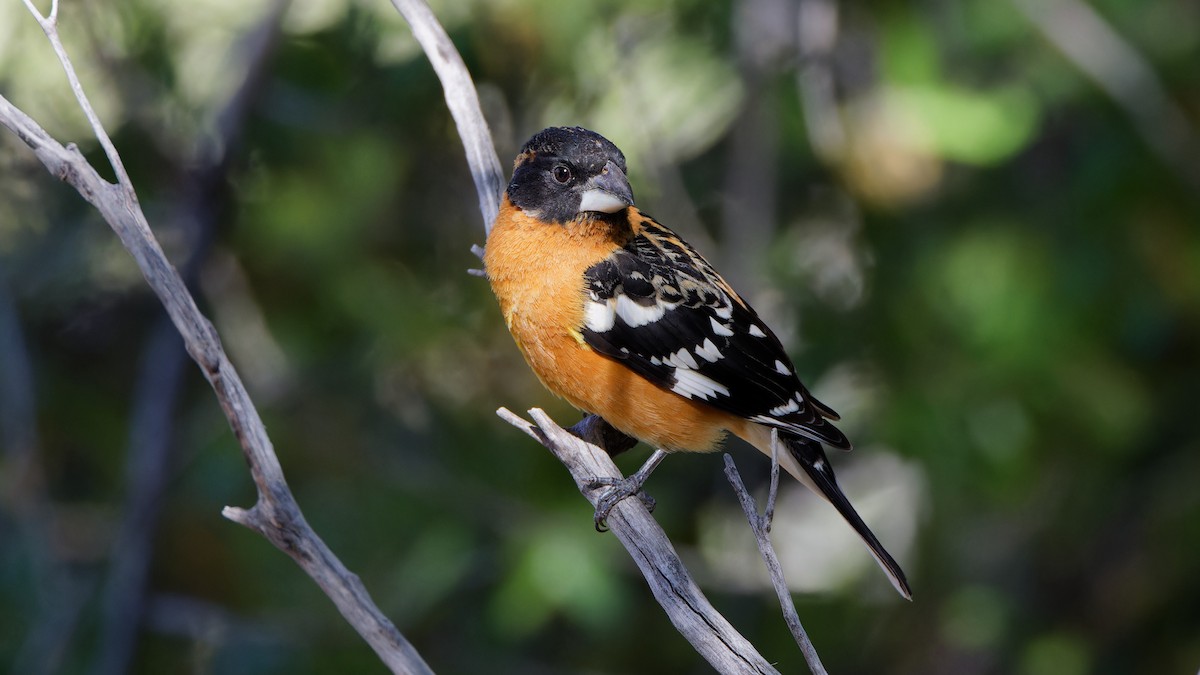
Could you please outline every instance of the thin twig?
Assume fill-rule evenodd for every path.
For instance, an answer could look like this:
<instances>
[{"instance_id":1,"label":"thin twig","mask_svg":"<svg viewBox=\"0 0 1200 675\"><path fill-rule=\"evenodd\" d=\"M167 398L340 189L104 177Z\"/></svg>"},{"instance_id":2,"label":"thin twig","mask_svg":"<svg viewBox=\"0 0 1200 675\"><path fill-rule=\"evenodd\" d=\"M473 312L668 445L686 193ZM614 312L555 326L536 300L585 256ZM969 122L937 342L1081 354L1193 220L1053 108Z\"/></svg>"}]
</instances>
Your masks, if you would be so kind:
<instances>
[{"instance_id":1,"label":"thin twig","mask_svg":"<svg viewBox=\"0 0 1200 675\"><path fill-rule=\"evenodd\" d=\"M739 499L757 541L759 550L770 576L787 624L813 675L827 675L816 650L803 627L769 536L770 522L774 509L774 499L778 483L779 471L777 450L778 440L777 432L772 434L772 470L767 512L760 517L754 498L748 492L732 458L729 454L724 454L725 473Z\"/></svg>"},{"instance_id":2,"label":"thin twig","mask_svg":"<svg viewBox=\"0 0 1200 675\"><path fill-rule=\"evenodd\" d=\"M713 608L687 572L665 534L640 501L627 499L617 503L606 520L609 528L625 546L641 570L655 596L679 631L708 662L722 673L771 673L778 672ZM495 218L504 181L489 130L482 115L471 79L456 49L423 0L391 0L408 22L443 84L446 98L467 152L467 157L480 199L481 210L488 233ZM590 486L597 476L617 477L621 475L608 453L600 447L611 439L607 425L593 415L574 427L576 436L560 428L540 409L529 410L536 426L502 407L497 414L550 449L571 473L581 492L594 506L602 491ZM626 438L614 441L618 451L628 447ZM597 436L600 443L588 443L579 437ZM482 249L473 246L471 251L482 258Z\"/></svg>"},{"instance_id":3,"label":"thin twig","mask_svg":"<svg viewBox=\"0 0 1200 675\"><path fill-rule=\"evenodd\" d=\"M780 472L780 466L778 460L778 429L773 428L771 434L771 448L772 452L771 457L770 486L768 497L767 505L763 515L764 521L763 525L766 533L770 533L773 521L775 511Z\"/></svg>"},{"instance_id":4,"label":"thin twig","mask_svg":"<svg viewBox=\"0 0 1200 675\"><path fill-rule=\"evenodd\" d=\"M58 0L53 0L50 16L43 16L33 4L31 0L22 0L33 15L49 40L68 78L72 90L81 108L85 114L113 169L119 184L126 187L132 194L132 185L119 154L85 93L59 35L57 27Z\"/></svg>"},{"instance_id":5,"label":"thin twig","mask_svg":"<svg viewBox=\"0 0 1200 675\"><path fill-rule=\"evenodd\" d=\"M468 163L477 191L485 232L489 233L499 210L501 193L505 185L503 168L496 151L491 134L483 114L472 78L455 46L424 0L392 0L392 3L409 24L415 37L422 48L442 83L446 101L463 143Z\"/></svg>"},{"instance_id":6,"label":"thin twig","mask_svg":"<svg viewBox=\"0 0 1200 675\"><path fill-rule=\"evenodd\" d=\"M607 518L608 527L626 548L641 571L657 601L661 604L677 629L719 673L778 673L776 669L712 606L689 574L666 535L639 499L626 499L617 503ZM499 408L498 415L548 448L568 469L581 493L594 506L605 489L593 487L596 476L617 477L622 475L607 453L592 438L604 432L594 417L589 417L568 431L558 426L542 410L535 408L528 411L535 423L530 422L504 408Z\"/></svg>"},{"instance_id":7,"label":"thin twig","mask_svg":"<svg viewBox=\"0 0 1200 675\"><path fill-rule=\"evenodd\" d=\"M484 257L485 250L483 247L476 245L471 245L471 253L482 261ZM467 270L469 275L486 278L486 271L480 269L472 268Z\"/></svg>"},{"instance_id":8,"label":"thin twig","mask_svg":"<svg viewBox=\"0 0 1200 675\"><path fill-rule=\"evenodd\" d=\"M288 487L264 425L235 368L224 351L214 328L199 310L180 276L164 255L147 221L114 147L109 156L120 183L116 186L104 180L74 147L65 147L43 130L35 121L0 95L0 121L27 144L51 174L71 184L90 203L95 206L133 256L148 283L159 298L183 338L188 351L210 383L241 447L258 491L258 502L249 510L226 506L223 515L258 532L287 554L308 573L389 668L396 673L431 673L421 657L371 600L359 578L348 570L308 525ZM55 29L57 4L47 19L25 0L60 56L82 107L87 101ZM111 143L99 121L92 112L93 125L108 154Z\"/></svg>"}]
</instances>

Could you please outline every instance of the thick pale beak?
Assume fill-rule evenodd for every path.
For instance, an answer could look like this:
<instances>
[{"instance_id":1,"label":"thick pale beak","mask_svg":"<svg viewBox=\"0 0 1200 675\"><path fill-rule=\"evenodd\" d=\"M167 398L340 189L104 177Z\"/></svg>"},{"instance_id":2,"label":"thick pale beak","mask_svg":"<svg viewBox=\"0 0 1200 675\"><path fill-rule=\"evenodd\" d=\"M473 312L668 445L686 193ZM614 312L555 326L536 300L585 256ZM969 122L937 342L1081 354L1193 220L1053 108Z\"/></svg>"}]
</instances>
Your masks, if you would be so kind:
<instances>
[{"instance_id":1,"label":"thick pale beak","mask_svg":"<svg viewBox=\"0 0 1200 675\"><path fill-rule=\"evenodd\" d=\"M582 213L592 211L596 212L613 213L620 211L634 203L632 191L625 174L614 162L608 161L600 174L589 181L586 185L587 189L582 193L580 205L578 211Z\"/></svg>"}]
</instances>

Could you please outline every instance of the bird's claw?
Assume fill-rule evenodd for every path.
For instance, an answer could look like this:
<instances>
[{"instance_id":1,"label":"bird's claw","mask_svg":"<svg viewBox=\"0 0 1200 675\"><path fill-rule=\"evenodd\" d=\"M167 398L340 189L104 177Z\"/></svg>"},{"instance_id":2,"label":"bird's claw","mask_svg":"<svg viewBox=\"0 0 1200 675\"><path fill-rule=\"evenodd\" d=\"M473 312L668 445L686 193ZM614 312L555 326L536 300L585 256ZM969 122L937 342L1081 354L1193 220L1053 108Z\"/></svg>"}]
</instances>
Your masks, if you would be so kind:
<instances>
[{"instance_id":1,"label":"bird's claw","mask_svg":"<svg viewBox=\"0 0 1200 675\"><path fill-rule=\"evenodd\" d=\"M608 529L606 521L613 508L621 501L635 495L640 499L647 510L653 512L656 505L654 498L645 493L642 489L642 482L632 477L624 478L596 477L589 480L586 485L592 489L606 488L597 500L594 516L595 527L598 532L606 532Z\"/></svg>"}]
</instances>

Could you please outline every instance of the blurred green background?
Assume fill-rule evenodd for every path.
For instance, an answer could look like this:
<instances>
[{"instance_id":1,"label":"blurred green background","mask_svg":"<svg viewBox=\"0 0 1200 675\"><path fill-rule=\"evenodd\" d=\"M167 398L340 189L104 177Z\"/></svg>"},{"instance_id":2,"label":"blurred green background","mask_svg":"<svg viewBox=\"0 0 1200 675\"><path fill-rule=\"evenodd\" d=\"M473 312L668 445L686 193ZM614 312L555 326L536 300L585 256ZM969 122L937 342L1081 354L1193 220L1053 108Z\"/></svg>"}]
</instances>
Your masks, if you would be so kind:
<instances>
[{"instance_id":1,"label":"blurred green background","mask_svg":"<svg viewBox=\"0 0 1200 675\"><path fill-rule=\"evenodd\" d=\"M850 3L821 0L652 1L442 0L432 3L472 71L505 164L532 132L551 124L584 124L625 150L638 203L704 251L778 331L816 395L840 411L857 451L832 457L848 493L909 574L916 601L901 601L831 509L786 483L774 534L807 629L832 673L1195 673L1200 664L1200 168L1200 6L1189 0L986 0ZM244 375L306 516L438 673L700 673L709 669L668 623L615 537L593 533L590 509L545 449L496 418L494 409L544 406L565 426L578 415L541 389L512 344L468 247L484 240L475 192L437 80L396 11L383 0L310 0L289 5L231 0L64 3L60 16L68 48L133 177L150 221ZM6 131L0 134L0 660L16 673L382 673L380 663L305 575L263 539L219 516L223 505L250 506L255 490L214 396L175 338L132 262L97 214ZM648 483L662 522L714 604L784 672L804 672L717 455L671 458ZM63 141L76 141L98 167L105 164L44 37L19 2L0 5L0 92ZM768 463L743 446L732 446L744 476L761 491ZM642 447L620 460L628 472L647 456Z\"/></svg>"}]
</instances>

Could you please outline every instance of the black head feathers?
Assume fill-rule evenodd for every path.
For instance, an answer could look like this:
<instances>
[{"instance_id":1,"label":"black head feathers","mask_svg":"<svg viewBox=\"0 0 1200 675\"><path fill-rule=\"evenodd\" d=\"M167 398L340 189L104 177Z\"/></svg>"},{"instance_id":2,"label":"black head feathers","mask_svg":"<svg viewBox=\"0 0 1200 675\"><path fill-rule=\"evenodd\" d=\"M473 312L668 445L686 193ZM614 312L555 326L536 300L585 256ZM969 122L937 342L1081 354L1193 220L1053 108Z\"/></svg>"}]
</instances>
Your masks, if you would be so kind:
<instances>
[{"instance_id":1,"label":"black head feathers","mask_svg":"<svg viewBox=\"0 0 1200 675\"><path fill-rule=\"evenodd\" d=\"M527 141L514 163L514 174L506 192L514 205L548 222L565 223L584 213L596 214L615 213L633 204L633 196L625 175L626 169L625 156L615 145L599 134L581 127L552 127L540 131Z\"/></svg>"},{"instance_id":2,"label":"black head feathers","mask_svg":"<svg viewBox=\"0 0 1200 675\"><path fill-rule=\"evenodd\" d=\"M574 127L549 127L537 133L526 142L515 162L516 167L539 156L550 156L566 158L576 162L602 167L606 161L611 160L623 171L627 173L624 155L613 143L596 132L578 126Z\"/></svg>"}]
</instances>

